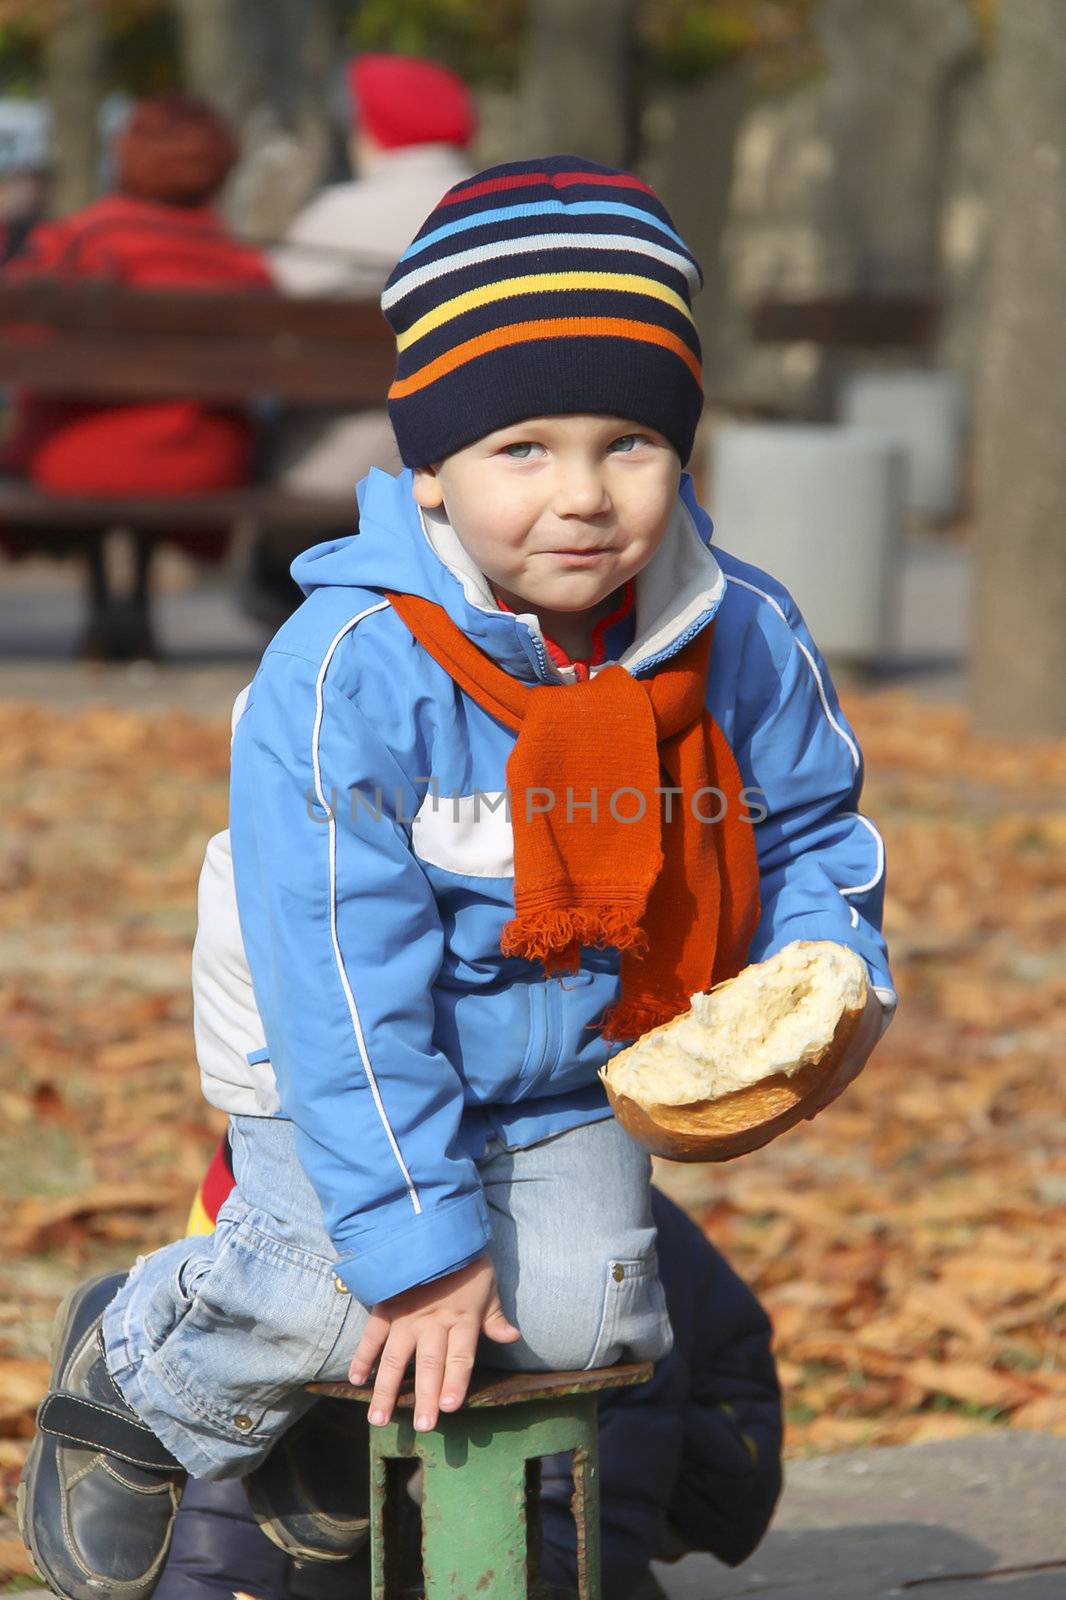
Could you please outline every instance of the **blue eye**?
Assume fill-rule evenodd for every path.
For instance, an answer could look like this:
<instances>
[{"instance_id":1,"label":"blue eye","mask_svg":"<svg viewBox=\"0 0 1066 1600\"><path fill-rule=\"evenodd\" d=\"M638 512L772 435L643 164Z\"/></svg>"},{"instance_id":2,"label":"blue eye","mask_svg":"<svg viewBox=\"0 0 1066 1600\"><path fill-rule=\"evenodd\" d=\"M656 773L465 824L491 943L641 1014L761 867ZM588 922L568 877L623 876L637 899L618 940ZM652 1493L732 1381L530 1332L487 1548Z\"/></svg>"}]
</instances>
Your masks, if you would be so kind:
<instances>
[{"instance_id":1,"label":"blue eye","mask_svg":"<svg viewBox=\"0 0 1066 1600\"><path fill-rule=\"evenodd\" d=\"M609 447L609 451L616 453L630 453L641 444L647 442L646 436L634 433L619 438L613 441Z\"/></svg>"},{"instance_id":2,"label":"blue eye","mask_svg":"<svg viewBox=\"0 0 1066 1600\"><path fill-rule=\"evenodd\" d=\"M520 460L530 459L534 452L543 447L530 441L522 441L504 446L503 453L511 459Z\"/></svg>"}]
</instances>

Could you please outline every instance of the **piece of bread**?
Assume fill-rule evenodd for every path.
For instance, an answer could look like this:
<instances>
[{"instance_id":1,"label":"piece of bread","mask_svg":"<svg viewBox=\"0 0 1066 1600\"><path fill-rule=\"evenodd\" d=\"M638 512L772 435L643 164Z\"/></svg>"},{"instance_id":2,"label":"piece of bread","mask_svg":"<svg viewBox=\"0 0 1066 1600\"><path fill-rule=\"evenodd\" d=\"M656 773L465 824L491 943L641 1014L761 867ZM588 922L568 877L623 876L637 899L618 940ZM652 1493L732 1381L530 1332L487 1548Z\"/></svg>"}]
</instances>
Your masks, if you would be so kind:
<instances>
[{"instance_id":1,"label":"piece of bread","mask_svg":"<svg viewBox=\"0 0 1066 1600\"><path fill-rule=\"evenodd\" d=\"M836 1069L858 1027L869 994L865 964L855 952L835 942L799 940L708 992L692 996L692 1009L646 1034L612 1058L600 1074L615 1115L630 1134L653 1153L679 1161L724 1161L757 1148L801 1120Z\"/></svg>"}]
</instances>

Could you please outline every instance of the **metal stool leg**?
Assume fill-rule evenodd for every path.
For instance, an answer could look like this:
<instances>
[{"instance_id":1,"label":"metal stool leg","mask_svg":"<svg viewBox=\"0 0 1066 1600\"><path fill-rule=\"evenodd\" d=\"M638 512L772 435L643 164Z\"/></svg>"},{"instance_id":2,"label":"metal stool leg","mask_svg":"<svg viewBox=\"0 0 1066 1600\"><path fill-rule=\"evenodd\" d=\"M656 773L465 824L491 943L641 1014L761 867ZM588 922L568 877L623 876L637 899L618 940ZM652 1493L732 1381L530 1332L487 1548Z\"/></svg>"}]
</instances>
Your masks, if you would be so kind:
<instances>
[{"instance_id":1,"label":"metal stool leg","mask_svg":"<svg viewBox=\"0 0 1066 1600\"><path fill-rule=\"evenodd\" d=\"M599 1496L596 1399L590 1394L498 1407L469 1408L442 1418L433 1433L416 1434L408 1413L371 1432L371 1548L373 1600L390 1600L387 1576L390 1567L386 1505L389 1460L416 1456L422 1464L422 1553L426 1600L452 1600L484 1594L495 1600L524 1600L535 1593L535 1549L531 1555L527 1514L528 1462L565 1450L573 1451L580 1600L600 1600Z\"/></svg>"},{"instance_id":2,"label":"metal stool leg","mask_svg":"<svg viewBox=\"0 0 1066 1600\"><path fill-rule=\"evenodd\" d=\"M483 1594L499 1595L500 1600L524 1600L527 1593L526 1512L525 1499L526 1463L519 1436L493 1437L483 1425L472 1437L464 1430L441 1431L428 1440L423 1450L422 1557L426 1599L441 1600Z\"/></svg>"},{"instance_id":3,"label":"metal stool leg","mask_svg":"<svg viewBox=\"0 0 1066 1600\"><path fill-rule=\"evenodd\" d=\"M580 1402L585 1442L574 1451L573 1463L574 1491L572 1506L577 1536L578 1600L601 1600L600 1481L598 1447L598 1420L595 1396L582 1396Z\"/></svg>"}]
</instances>

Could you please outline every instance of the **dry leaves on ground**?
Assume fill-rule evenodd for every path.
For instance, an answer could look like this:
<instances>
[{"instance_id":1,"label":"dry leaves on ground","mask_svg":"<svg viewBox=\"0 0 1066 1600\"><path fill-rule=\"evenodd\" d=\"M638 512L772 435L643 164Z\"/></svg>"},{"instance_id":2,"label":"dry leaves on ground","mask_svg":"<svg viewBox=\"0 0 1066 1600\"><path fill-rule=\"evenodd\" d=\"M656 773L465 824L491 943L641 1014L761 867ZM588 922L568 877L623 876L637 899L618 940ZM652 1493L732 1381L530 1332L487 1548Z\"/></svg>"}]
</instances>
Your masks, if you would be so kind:
<instances>
[{"instance_id":1,"label":"dry leaves on ground","mask_svg":"<svg viewBox=\"0 0 1066 1600\"><path fill-rule=\"evenodd\" d=\"M901 1012L867 1071L828 1112L754 1155L721 1167L661 1170L770 1308L786 1397L790 1453L945 1437L1003 1425L1066 1431L1066 1122L1059 1064L1066 1049L1066 743L974 739L960 711L924 704L899 692L845 696L868 763L864 810L882 827L889 859L885 918ZM0 711L5 762L0 850L0 1196L7 1202L6 1245L0 1276L0 1476L9 1500L45 1374L48 1323L60 1294L87 1271L120 1264L182 1231L186 1206L215 1140L219 1121L198 1097L188 985L197 875L207 837L225 824L229 727L220 719L151 716L101 707L66 715L11 705Z\"/></svg>"},{"instance_id":2,"label":"dry leaves on ground","mask_svg":"<svg viewBox=\"0 0 1066 1600\"><path fill-rule=\"evenodd\" d=\"M862 807L884 834L888 861L885 927L900 999L899 1015L864 1074L825 1114L750 1157L717 1169L663 1170L663 1181L682 1196L771 1309L785 1390L791 1452L945 1437L1003 1424L1066 1433L1066 1117L1060 1063L1066 1050L1066 743L976 739L959 711L884 692L846 695L844 704L863 746L868 776Z\"/></svg>"}]
</instances>

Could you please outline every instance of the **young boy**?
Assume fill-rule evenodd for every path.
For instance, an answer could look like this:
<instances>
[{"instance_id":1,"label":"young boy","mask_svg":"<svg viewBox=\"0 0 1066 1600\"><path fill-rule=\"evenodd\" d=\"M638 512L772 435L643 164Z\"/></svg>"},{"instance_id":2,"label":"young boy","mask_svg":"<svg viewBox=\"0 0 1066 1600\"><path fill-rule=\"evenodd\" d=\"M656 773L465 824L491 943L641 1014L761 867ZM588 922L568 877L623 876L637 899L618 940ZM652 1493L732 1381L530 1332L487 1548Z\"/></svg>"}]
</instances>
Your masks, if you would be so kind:
<instances>
[{"instance_id":1,"label":"young boy","mask_svg":"<svg viewBox=\"0 0 1066 1600\"><path fill-rule=\"evenodd\" d=\"M254 993L217 958L217 1007L201 992L198 1048L210 1098L230 1112L236 1183L212 1237L185 1239L73 1294L59 1315L54 1379L26 1475L22 1525L46 1581L73 1600L119 1584L132 1600L152 1592L184 1477L245 1477L253 1507L279 1544L330 1559L349 1553L366 1526L316 1499L323 1442L306 1419L309 1380L375 1375L370 1424L386 1422L413 1358L416 1429L462 1404L475 1356L505 1368L579 1368L664 1356L672 1336L656 1265L647 1157L612 1120L595 1073L614 1047L686 1008L688 997L798 938L836 939L865 958L874 988L859 1039L826 1094L826 1103L861 1069L895 1003L882 936L883 846L858 811L863 763L823 664L788 594L767 575L709 547L711 528L683 474L701 407L699 345L690 309L700 271L653 192L634 177L564 156L492 169L448 192L394 270L382 298L399 350L388 406L407 470L361 484L359 536L315 547L293 565L308 598L271 643L239 714L233 742L230 828L236 912ZM228 866L223 835L204 870L224 919Z\"/></svg>"}]
</instances>

